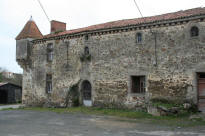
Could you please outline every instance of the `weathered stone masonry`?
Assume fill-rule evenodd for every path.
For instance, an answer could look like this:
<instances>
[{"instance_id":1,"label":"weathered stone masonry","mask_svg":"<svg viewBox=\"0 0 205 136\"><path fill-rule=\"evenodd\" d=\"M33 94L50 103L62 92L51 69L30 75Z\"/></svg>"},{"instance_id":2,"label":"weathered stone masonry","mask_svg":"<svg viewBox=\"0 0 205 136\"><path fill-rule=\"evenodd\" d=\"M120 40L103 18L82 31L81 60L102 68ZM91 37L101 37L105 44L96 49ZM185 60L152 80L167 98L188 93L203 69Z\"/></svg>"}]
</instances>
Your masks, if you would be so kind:
<instances>
[{"instance_id":1,"label":"weathered stone masonry","mask_svg":"<svg viewBox=\"0 0 205 136\"><path fill-rule=\"evenodd\" d=\"M82 96L82 91L81 86L82 82L86 80L90 82L91 86L91 93L92 105L97 106L125 108L130 108L145 107L153 98L173 100L181 102L188 102L198 104L198 96L196 80L196 72L205 72L205 20L204 22L205 15L201 14L184 18L178 18L174 20L169 20L147 23L146 22L130 26L124 26L120 27L75 33L47 37L30 41L30 53L26 58L25 62L17 60L24 69L23 78L23 103L30 105L46 105L65 106L67 93L72 85L78 84L79 88L80 96ZM132 93L131 76L145 76L145 93ZM46 74L52 74L52 93L46 93ZM47 61L47 44L53 43L53 60L50 62ZM88 47L91 58L83 61L82 62L81 57L84 52L85 47ZM199 35L191 38L190 31L193 26L197 26L199 30ZM142 40L139 44L136 37L138 32L142 34Z\"/></svg>"}]
</instances>

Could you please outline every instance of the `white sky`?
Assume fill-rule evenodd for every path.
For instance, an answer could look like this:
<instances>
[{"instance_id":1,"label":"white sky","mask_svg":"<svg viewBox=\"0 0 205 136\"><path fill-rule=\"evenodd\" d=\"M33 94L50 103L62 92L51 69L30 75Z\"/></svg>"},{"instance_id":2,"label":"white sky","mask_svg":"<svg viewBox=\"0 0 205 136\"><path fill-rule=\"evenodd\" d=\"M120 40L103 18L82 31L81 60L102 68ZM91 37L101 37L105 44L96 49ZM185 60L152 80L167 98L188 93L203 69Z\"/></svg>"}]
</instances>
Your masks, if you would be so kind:
<instances>
[{"instance_id":1,"label":"white sky","mask_svg":"<svg viewBox=\"0 0 205 136\"><path fill-rule=\"evenodd\" d=\"M50 19L65 22L67 23L67 29L73 29L106 22L110 21L141 17L135 5L133 0L41 0L41 4L42 3ZM42 10L39 5L37 0L0 0L0 67L3 67L13 72L22 72L22 70L15 61L15 38L22 29L25 24L29 19L31 15L38 26L40 30L44 35L50 33L50 26L48 21ZM193 8L200 7L205 7L205 0L136 0L142 12L143 16L151 16L171 12Z\"/></svg>"}]
</instances>

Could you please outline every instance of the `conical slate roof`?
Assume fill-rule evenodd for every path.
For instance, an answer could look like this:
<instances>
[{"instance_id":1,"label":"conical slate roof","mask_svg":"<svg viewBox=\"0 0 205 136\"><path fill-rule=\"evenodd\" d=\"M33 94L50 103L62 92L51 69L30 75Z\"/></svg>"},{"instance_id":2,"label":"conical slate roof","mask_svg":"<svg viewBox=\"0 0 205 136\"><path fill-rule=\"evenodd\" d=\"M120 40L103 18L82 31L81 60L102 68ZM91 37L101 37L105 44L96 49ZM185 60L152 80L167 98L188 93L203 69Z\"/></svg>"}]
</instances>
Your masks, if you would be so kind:
<instances>
[{"instance_id":1,"label":"conical slate roof","mask_svg":"<svg viewBox=\"0 0 205 136\"><path fill-rule=\"evenodd\" d=\"M42 38L43 38L43 36L39 29L38 28L36 24L33 20L32 17L26 24L22 30L16 38L16 40L24 39L29 38L37 39Z\"/></svg>"}]
</instances>

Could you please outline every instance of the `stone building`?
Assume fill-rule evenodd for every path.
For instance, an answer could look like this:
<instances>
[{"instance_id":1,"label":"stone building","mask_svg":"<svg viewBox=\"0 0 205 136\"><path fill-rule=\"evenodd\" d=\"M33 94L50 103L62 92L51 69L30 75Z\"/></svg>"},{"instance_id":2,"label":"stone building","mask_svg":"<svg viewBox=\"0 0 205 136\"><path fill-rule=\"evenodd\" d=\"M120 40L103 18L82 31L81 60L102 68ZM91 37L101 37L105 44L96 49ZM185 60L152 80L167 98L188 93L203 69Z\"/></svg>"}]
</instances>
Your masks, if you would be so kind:
<instances>
[{"instance_id":1,"label":"stone building","mask_svg":"<svg viewBox=\"0 0 205 136\"><path fill-rule=\"evenodd\" d=\"M43 36L33 20L29 20L20 33L16 38L16 44L17 50L16 59L18 63L23 69L23 103L30 105L41 105L70 106L72 101L76 101L82 104L95 106L125 108L132 108L145 107L153 100L157 100L164 99L181 103L187 103L196 104L200 110L205 109L205 12L205 8L197 8L193 9L149 17L115 21L72 30L66 30L66 24L58 21L51 21L51 33ZM75 94L76 99L72 99L71 95Z\"/></svg>"}]
</instances>

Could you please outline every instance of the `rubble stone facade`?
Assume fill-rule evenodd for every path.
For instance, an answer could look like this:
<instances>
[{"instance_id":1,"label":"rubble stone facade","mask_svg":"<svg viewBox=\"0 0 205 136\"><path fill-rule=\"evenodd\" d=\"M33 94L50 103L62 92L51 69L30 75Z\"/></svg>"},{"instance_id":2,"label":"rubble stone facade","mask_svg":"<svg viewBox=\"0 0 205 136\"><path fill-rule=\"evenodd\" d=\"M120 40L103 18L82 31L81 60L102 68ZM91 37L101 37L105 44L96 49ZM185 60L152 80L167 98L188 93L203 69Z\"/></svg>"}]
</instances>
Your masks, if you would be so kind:
<instances>
[{"instance_id":1,"label":"rubble stone facade","mask_svg":"<svg viewBox=\"0 0 205 136\"><path fill-rule=\"evenodd\" d=\"M198 15L189 16L182 18L177 18L173 20L165 20L146 23L146 22L130 26L114 27L107 29L100 29L60 35L55 35L38 39L29 40L27 46L29 50L24 59L17 59L18 63L24 68L23 77L23 103L30 105L43 105L66 106L68 102L67 99L70 88L74 85L78 86L79 97L79 101L82 105L85 97L83 93L83 82L87 80L90 84L90 88L91 102L93 106L124 108L130 108L135 109L139 107L145 108L150 103L152 99L166 99L183 103L187 102L191 103L198 104L197 72L205 73L205 14L196 14ZM46 78L48 74L52 75L51 89L48 93L48 84ZM52 45L51 53L49 57L48 44ZM133 91L135 84L136 84L137 91ZM21 55L22 50L16 50ZM192 31L194 26L198 29ZM16 46L22 46L20 43ZM50 61L47 60L51 57Z\"/></svg>"}]
</instances>

